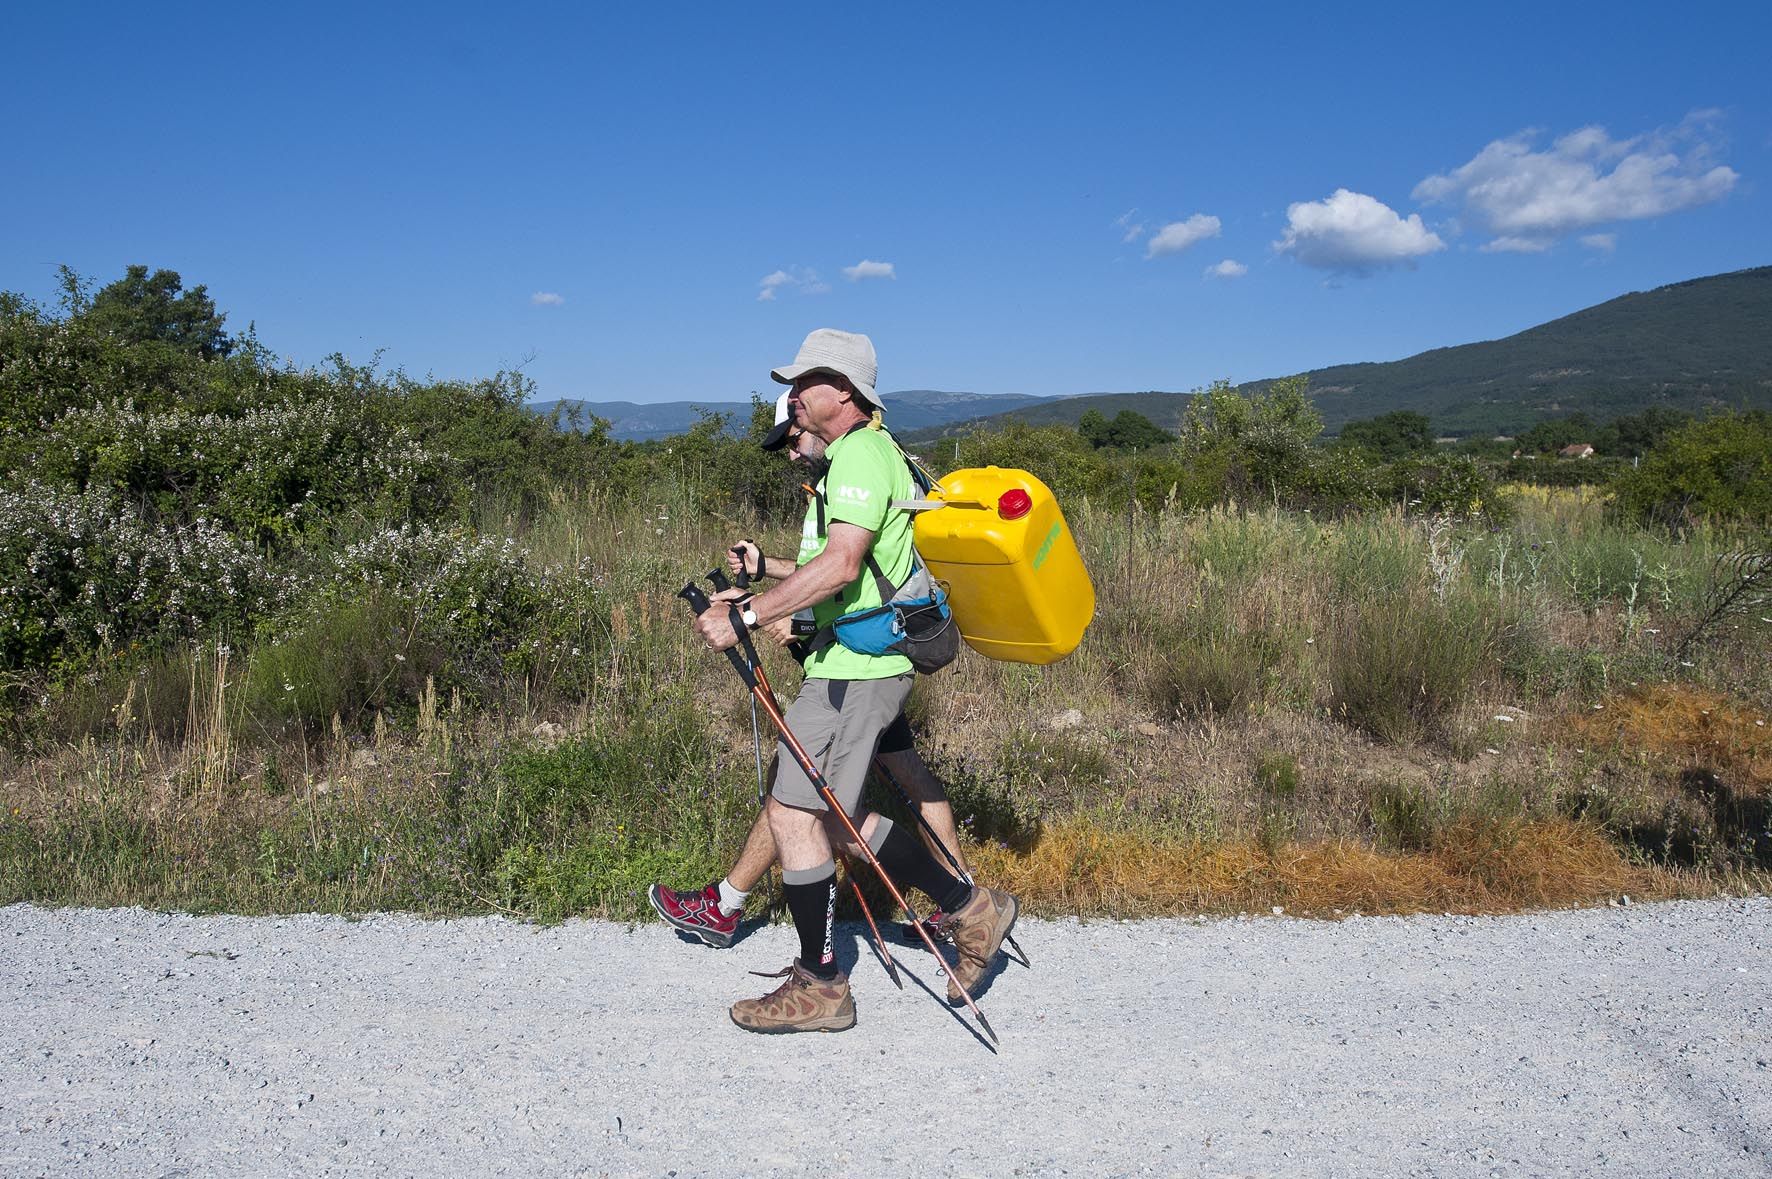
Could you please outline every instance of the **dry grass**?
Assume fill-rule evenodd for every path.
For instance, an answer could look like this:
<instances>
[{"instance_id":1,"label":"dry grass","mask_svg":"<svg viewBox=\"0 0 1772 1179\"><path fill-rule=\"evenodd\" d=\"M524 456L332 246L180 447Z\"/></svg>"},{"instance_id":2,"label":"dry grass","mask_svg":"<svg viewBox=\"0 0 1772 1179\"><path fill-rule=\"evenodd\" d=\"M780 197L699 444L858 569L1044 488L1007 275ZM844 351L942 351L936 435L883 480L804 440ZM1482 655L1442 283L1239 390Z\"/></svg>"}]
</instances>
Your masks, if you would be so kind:
<instances>
[{"instance_id":1,"label":"dry grass","mask_svg":"<svg viewBox=\"0 0 1772 1179\"><path fill-rule=\"evenodd\" d=\"M1347 841L1285 846L1270 852L1253 842L1178 843L1140 832L1112 831L1071 819L1047 828L1033 849L1021 854L996 844L968 852L983 877L1015 893L1036 913L1123 917L1264 911L1278 905L1295 914L1326 917L1350 914L1432 912L1483 913L1602 903L1624 895L1664 894L1674 885L1664 874L1631 865L1599 830L1566 820L1488 824L1469 822L1451 826L1431 850L1409 854L1388 854Z\"/></svg>"},{"instance_id":2,"label":"dry grass","mask_svg":"<svg viewBox=\"0 0 1772 1179\"><path fill-rule=\"evenodd\" d=\"M1738 792L1765 793L1772 788L1772 731L1767 710L1746 705L1718 692L1688 685L1668 683L1638 687L1609 698L1600 707L1580 712L1567 722L1571 741L1578 744L1632 751L1685 768L1707 769L1728 780Z\"/></svg>"}]
</instances>

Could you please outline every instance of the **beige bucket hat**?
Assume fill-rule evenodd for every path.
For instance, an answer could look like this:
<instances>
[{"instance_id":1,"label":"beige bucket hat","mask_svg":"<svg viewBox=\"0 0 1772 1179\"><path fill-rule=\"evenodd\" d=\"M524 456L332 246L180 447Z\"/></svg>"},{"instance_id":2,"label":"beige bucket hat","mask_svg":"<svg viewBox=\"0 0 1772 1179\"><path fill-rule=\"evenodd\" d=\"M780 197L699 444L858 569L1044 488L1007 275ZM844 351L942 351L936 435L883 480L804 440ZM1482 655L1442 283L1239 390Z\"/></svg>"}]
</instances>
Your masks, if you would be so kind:
<instances>
[{"instance_id":1,"label":"beige bucket hat","mask_svg":"<svg viewBox=\"0 0 1772 1179\"><path fill-rule=\"evenodd\" d=\"M884 408L875 388L877 377L877 362L875 350L868 336L834 329L816 329L806 337L793 363L773 370L770 375L777 382L790 385L799 377L809 372L826 371L837 373L848 379L864 400L876 408Z\"/></svg>"}]
</instances>

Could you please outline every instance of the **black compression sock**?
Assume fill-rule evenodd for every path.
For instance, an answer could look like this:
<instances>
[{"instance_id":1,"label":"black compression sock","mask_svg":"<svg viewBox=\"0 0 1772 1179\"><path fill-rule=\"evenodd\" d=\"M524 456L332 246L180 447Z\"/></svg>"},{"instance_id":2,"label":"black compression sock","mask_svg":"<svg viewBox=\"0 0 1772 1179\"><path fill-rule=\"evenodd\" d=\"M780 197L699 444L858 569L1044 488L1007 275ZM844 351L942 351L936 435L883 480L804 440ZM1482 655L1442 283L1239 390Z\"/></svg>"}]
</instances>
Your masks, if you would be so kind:
<instances>
[{"instance_id":1,"label":"black compression sock","mask_svg":"<svg viewBox=\"0 0 1772 1179\"><path fill-rule=\"evenodd\" d=\"M812 879L799 882L789 881L784 871L784 896L801 943L800 964L807 972L823 978L833 978L839 973L832 948L832 927L836 889L835 864L827 866L822 874L814 875L817 871L791 873L795 877L811 875Z\"/></svg>"},{"instance_id":2,"label":"black compression sock","mask_svg":"<svg viewBox=\"0 0 1772 1179\"><path fill-rule=\"evenodd\" d=\"M876 855L891 877L902 887L916 887L930 896L947 912L951 913L962 907L971 896L972 886L945 870L926 847L897 825L893 825L878 848Z\"/></svg>"}]
</instances>

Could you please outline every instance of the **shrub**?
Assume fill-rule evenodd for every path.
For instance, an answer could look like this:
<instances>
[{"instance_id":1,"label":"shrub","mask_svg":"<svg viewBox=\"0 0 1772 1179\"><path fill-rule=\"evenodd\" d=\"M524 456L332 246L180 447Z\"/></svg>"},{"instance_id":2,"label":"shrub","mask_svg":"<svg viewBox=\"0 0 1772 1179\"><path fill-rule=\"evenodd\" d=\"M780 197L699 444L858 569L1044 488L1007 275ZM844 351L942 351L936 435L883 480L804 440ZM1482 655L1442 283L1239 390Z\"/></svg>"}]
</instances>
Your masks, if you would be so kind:
<instances>
[{"instance_id":1,"label":"shrub","mask_svg":"<svg viewBox=\"0 0 1772 1179\"><path fill-rule=\"evenodd\" d=\"M1313 449L1293 471L1286 489L1286 502L1288 506L1321 514L1339 516L1380 506L1379 483L1369 462L1360 452L1340 449Z\"/></svg>"},{"instance_id":2,"label":"shrub","mask_svg":"<svg viewBox=\"0 0 1772 1179\"><path fill-rule=\"evenodd\" d=\"M1422 788L1412 784L1386 783L1373 788L1368 795L1368 807L1377 844L1382 847L1405 852L1423 851L1432 846L1437 825L1434 804Z\"/></svg>"},{"instance_id":3,"label":"shrub","mask_svg":"<svg viewBox=\"0 0 1772 1179\"><path fill-rule=\"evenodd\" d=\"M662 697L634 714L631 726L611 728L553 750L514 754L499 766L498 808L483 825L484 853L504 903L538 918L556 920L576 912L632 912L646 884L658 879L705 880L725 867L723 840L747 830L755 807L747 792L715 783L715 753L703 712L683 695Z\"/></svg>"},{"instance_id":4,"label":"shrub","mask_svg":"<svg viewBox=\"0 0 1772 1179\"><path fill-rule=\"evenodd\" d=\"M1243 631L1221 612L1203 612L1217 615L1174 635L1165 643L1144 690L1151 704L1165 714L1230 716L1247 712L1261 704L1268 679L1283 657L1283 643L1271 633Z\"/></svg>"},{"instance_id":5,"label":"shrub","mask_svg":"<svg viewBox=\"0 0 1772 1179\"><path fill-rule=\"evenodd\" d=\"M1729 413L1677 429L1633 471L1623 473L1615 483L1617 513L1627 520L1684 528L1705 519L1745 521L1763 525L1772 521L1772 415L1757 410L1739 414Z\"/></svg>"},{"instance_id":6,"label":"shrub","mask_svg":"<svg viewBox=\"0 0 1772 1179\"><path fill-rule=\"evenodd\" d=\"M1031 848L1042 828L1042 800L1037 792L1039 785L1022 759L1026 756L1023 737L1011 743L998 758L984 765L972 760L944 763L932 758L931 768L945 785L958 827L972 838L981 841L999 841L1014 847Z\"/></svg>"},{"instance_id":7,"label":"shrub","mask_svg":"<svg viewBox=\"0 0 1772 1179\"><path fill-rule=\"evenodd\" d=\"M378 589L354 598L326 598L309 604L285 624L281 634L253 650L242 685L248 714L260 725L292 721L320 727L335 715L354 725L367 710L416 701L428 676L446 680L447 653L428 636L417 632L408 603L397 594Z\"/></svg>"},{"instance_id":8,"label":"shrub","mask_svg":"<svg viewBox=\"0 0 1772 1179\"><path fill-rule=\"evenodd\" d=\"M1491 523L1503 523L1510 517L1507 501L1501 496L1489 467L1468 456L1448 455L1399 460L1382 469L1379 481L1388 499L1430 516L1444 516L1456 519L1481 518Z\"/></svg>"},{"instance_id":9,"label":"shrub","mask_svg":"<svg viewBox=\"0 0 1772 1179\"><path fill-rule=\"evenodd\" d=\"M546 692L583 691L607 651L609 631L607 604L588 566L530 567L512 540L481 539L459 530L400 528L382 532L335 551L323 572L311 576L297 606L265 624L248 676L252 701L269 716L323 724L335 711L348 717L369 708L415 701L427 678L480 697L510 677L529 678Z\"/></svg>"},{"instance_id":10,"label":"shrub","mask_svg":"<svg viewBox=\"0 0 1772 1179\"><path fill-rule=\"evenodd\" d=\"M1289 754L1269 752L1261 755L1257 760L1254 773L1256 785L1265 794L1276 800L1290 800L1296 796L1300 781L1299 767L1295 758Z\"/></svg>"},{"instance_id":11,"label":"shrub","mask_svg":"<svg viewBox=\"0 0 1772 1179\"><path fill-rule=\"evenodd\" d=\"M1484 601L1463 592L1442 597L1418 588L1400 595L1348 600L1343 606L1329 646L1329 705L1335 716L1385 742L1403 745L1428 735L1469 695L1498 640L1501 626Z\"/></svg>"}]
</instances>

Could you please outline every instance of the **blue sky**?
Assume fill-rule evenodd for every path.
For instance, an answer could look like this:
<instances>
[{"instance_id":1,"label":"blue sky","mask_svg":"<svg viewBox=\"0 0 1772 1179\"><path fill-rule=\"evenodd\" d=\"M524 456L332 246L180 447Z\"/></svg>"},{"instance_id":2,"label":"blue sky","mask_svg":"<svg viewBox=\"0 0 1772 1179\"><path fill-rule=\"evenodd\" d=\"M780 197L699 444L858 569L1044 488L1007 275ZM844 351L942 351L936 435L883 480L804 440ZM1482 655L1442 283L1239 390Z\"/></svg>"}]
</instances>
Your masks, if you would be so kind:
<instances>
[{"instance_id":1,"label":"blue sky","mask_svg":"<svg viewBox=\"0 0 1772 1179\"><path fill-rule=\"evenodd\" d=\"M869 332L881 353L881 386L1045 394L1192 388L1502 336L1631 290L1772 262L1772 4L1682 4L1418 6L944 5L571 5L13 5L0 18L0 64L11 96L0 210L0 287L53 301L59 263L104 283L133 262L178 270L281 356L308 365L335 351L421 375L469 378L520 364L546 399L742 399L818 325Z\"/></svg>"}]
</instances>

